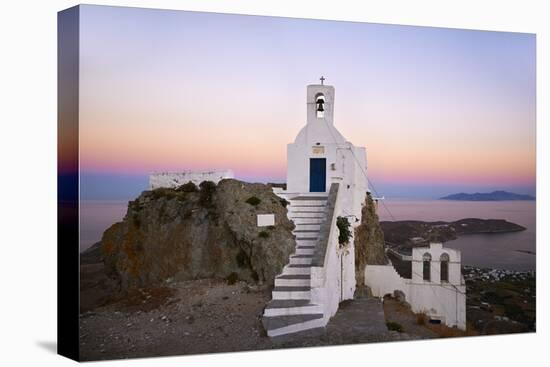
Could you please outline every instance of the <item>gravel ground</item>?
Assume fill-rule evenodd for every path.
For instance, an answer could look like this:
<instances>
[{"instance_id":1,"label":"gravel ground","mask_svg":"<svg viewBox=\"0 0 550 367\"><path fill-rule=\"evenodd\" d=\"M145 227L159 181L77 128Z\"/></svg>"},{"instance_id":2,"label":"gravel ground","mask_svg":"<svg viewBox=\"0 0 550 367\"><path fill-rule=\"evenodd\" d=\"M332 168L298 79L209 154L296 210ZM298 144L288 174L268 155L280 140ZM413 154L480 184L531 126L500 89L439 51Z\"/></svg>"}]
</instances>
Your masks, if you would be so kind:
<instances>
[{"instance_id":1,"label":"gravel ground","mask_svg":"<svg viewBox=\"0 0 550 367\"><path fill-rule=\"evenodd\" d=\"M304 347L417 339L411 335L387 330L384 318L384 310L380 301L359 293L355 300L342 302L338 312L325 328L273 339L267 337L261 323L261 315L266 304L271 298L270 290L240 282L230 285L223 281L206 279L171 283L161 287L137 290L117 301L83 312L80 318L80 333L81 359L85 361L111 359L228 352L282 348Z\"/></svg>"},{"instance_id":2,"label":"gravel ground","mask_svg":"<svg viewBox=\"0 0 550 367\"><path fill-rule=\"evenodd\" d=\"M228 285L224 282L213 280L196 280L169 284L165 287L138 290L129 295L129 297L82 314L80 320L80 332L81 360L90 360L144 357L266 349L272 348L272 344L265 334L259 318L271 296L267 290L249 286L244 283Z\"/></svg>"}]
</instances>

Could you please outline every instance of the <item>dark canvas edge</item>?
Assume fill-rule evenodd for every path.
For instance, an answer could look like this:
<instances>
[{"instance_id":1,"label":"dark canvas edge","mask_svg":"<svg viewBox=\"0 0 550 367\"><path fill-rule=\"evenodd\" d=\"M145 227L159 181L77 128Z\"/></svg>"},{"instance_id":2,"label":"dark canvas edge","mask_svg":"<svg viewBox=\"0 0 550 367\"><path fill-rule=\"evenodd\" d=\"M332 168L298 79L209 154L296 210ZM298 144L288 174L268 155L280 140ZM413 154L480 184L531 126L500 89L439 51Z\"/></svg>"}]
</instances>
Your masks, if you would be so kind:
<instances>
[{"instance_id":1,"label":"dark canvas edge","mask_svg":"<svg viewBox=\"0 0 550 367\"><path fill-rule=\"evenodd\" d=\"M58 221L57 228L58 232L57 249L57 353L73 360L79 360L79 225L79 88L79 5L59 12L57 19L57 38L58 44L57 57L58 107L58 173L57 177Z\"/></svg>"}]
</instances>

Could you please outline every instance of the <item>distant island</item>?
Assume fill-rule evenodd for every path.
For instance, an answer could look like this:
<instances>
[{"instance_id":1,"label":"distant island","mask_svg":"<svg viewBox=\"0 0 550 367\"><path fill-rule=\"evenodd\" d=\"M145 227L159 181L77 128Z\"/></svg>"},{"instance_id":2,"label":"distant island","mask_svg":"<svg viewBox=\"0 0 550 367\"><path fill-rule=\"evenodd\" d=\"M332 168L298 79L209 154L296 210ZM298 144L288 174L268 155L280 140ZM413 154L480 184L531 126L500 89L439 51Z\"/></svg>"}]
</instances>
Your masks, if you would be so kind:
<instances>
[{"instance_id":1,"label":"distant island","mask_svg":"<svg viewBox=\"0 0 550 367\"><path fill-rule=\"evenodd\" d=\"M491 234L516 232L526 230L523 226L500 219L490 219L467 218L452 222L439 221L428 222L412 220L394 221L384 221L380 222L381 227L384 234L384 238L387 243L394 246L403 246L407 247L418 246L425 246L431 242L444 242L456 239L460 236L471 234Z\"/></svg>"},{"instance_id":2,"label":"distant island","mask_svg":"<svg viewBox=\"0 0 550 367\"><path fill-rule=\"evenodd\" d=\"M517 194L505 191L494 191L489 193L475 193L471 194L465 193L459 193L446 196L439 199L440 200L470 201L496 201L519 200L527 200L531 201L536 199L532 195Z\"/></svg>"}]
</instances>

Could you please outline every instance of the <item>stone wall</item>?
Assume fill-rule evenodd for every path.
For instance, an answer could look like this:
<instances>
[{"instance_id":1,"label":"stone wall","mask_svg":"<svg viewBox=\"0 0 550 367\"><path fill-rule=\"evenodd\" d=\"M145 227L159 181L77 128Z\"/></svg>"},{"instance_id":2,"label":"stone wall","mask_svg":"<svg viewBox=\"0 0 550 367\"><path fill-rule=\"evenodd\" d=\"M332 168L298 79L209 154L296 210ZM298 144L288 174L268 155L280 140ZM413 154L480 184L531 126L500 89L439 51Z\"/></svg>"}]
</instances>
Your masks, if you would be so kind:
<instances>
[{"instance_id":1,"label":"stone wall","mask_svg":"<svg viewBox=\"0 0 550 367\"><path fill-rule=\"evenodd\" d=\"M460 272L460 256L459 251L441 247L441 244L433 244L429 247L416 248L413 254L413 265L418 262L417 267L413 267L413 279L402 278L392 265L373 265L367 264L364 269L365 284L370 287L373 295L378 297L382 297L388 294L393 295L395 291L401 291L405 297L405 301L409 303L413 312L418 313L424 313L431 318L438 319L443 323L451 327L455 326L462 330L466 330L466 287ZM425 252L433 252L431 257L436 259L436 255L444 252L451 255L449 282L442 282L439 278L438 261L432 261L432 276L430 281L422 280L422 262L418 260Z\"/></svg>"},{"instance_id":2,"label":"stone wall","mask_svg":"<svg viewBox=\"0 0 550 367\"><path fill-rule=\"evenodd\" d=\"M149 189L164 188L175 188L188 182L192 182L197 185L204 181L211 181L217 184L220 180L228 178L235 178L232 170L212 170L210 171L193 171L171 172L152 173L149 177Z\"/></svg>"}]
</instances>

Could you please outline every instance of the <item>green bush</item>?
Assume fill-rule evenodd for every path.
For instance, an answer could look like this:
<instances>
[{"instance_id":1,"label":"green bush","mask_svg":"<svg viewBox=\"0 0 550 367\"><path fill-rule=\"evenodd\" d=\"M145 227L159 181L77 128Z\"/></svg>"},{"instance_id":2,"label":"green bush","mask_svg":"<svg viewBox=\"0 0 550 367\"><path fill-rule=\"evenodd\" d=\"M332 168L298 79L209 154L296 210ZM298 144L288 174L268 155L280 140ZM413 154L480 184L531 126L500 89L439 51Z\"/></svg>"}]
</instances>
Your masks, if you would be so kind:
<instances>
[{"instance_id":1,"label":"green bush","mask_svg":"<svg viewBox=\"0 0 550 367\"><path fill-rule=\"evenodd\" d=\"M194 183L190 181L180 186L176 189L176 191L187 192L197 192L198 190L198 188L195 183Z\"/></svg>"},{"instance_id":2,"label":"green bush","mask_svg":"<svg viewBox=\"0 0 550 367\"><path fill-rule=\"evenodd\" d=\"M177 197L177 193L174 189L166 188L158 188L151 191L151 195L153 199L157 200L158 199L165 198L169 200L174 198Z\"/></svg>"},{"instance_id":3,"label":"green bush","mask_svg":"<svg viewBox=\"0 0 550 367\"><path fill-rule=\"evenodd\" d=\"M130 208L134 211L139 211L143 208L142 207L139 202L140 201L136 199L136 200L131 201L130 200L128 204Z\"/></svg>"},{"instance_id":4,"label":"green bush","mask_svg":"<svg viewBox=\"0 0 550 367\"><path fill-rule=\"evenodd\" d=\"M250 261L248 256L242 249L237 253L236 258L237 264L239 268L244 268L249 266L250 265Z\"/></svg>"},{"instance_id":5,"label":"green bush","mask_svg":"<svg viewBox=\"0 0 550 367\"><path fill-rule=\"evenodd\" d=\"M338 240L340 245L342 246L346 244L350 241L351 237L350 224L347 218L338 216L340 217L337 217L337 223L336 223L339 230L339 235Z\"/></svg>"},{"instance_id":6,"label":"green bush","mask_svg":"<svg viewBox=\"0 0 550 367\"><path fill-rule=\"evenodd\" d=\"M134 213L132 219L133 219L133 223L136 228L140 228L141 224L141 222L138 215L136 214L138 213Z\"/></svg>"},{"instance_id":7,"label":"green bush","mask_svg":"<svg viewBox=\"0 0 550 367\"><path fill-rule=\"evenodd\" d=\"M504 311L507 317L514 320L518 321L522 321L525 319L525 315L523 309L519 306L516 304L505 304L504 307Z\"/></svg>"},{"instance_id":8,"label":"green bush","mask_svg":"<svg viewBox=\"0 0 550 367\"><path fill-rule=\"evenodd\" d=\"M285 200L287 199L281 198L280 201L281 205L285 208L288 206L289 202L290 201Z\"/></svg>"},{"instance_id":9,"label":"green bush","mask_svg":"<svg viewBox=\"0 0 550 367\"><path fill-rule=\"evenodd\" d=\"M259 276L257 272L253 270L251 272L251 278L255 281L257 282L259 280Z\"/></svg>"},{"instance_id":10,"label":"green bush","mask_svg":"<svg viewBox=\"0 0 550 367\"><path fill-rule=\"evenodd\" d=\"M262 200L255 196L251 196L246 200L246 204L247 203L253 206L257 206L261 201Z\"/></svg>"},{"instance_id":11,"label":"green bush","mask_svg":"<svg viewBox=\"0 0 550 367\"><path fill-rule=\"evenodd\" d=\"M396 322L388 321L387 323L386 321L386 325L388 329L388 330L393 331L402 332L403 330L403 329L402 325Z\"/></svg>"},{"instance_id":12,"label":"green bush","mask_svg":"<svg viewBox=\"0 0 550 367\"><path fill-rule=\"evenodd\" d=\"M234 272L232 272L226 279L227 283L230 285L231 285L235 284L238 280L238 274Z\"/></svg>"},{"instance_id":13,"label":"green bush","mask_svg":"<svg viewBox=\"0 0 550 367\"><path fill-rule=\"evenodd\" d=\"M214 182L210 181L204 181L199 184L200 189L200 193L199 202L202 206L207 207L212 205L213 203L213 193L214 195L216 189L216 185Z\"/></svg>"},{"instance_id":14,"label":"green bush","mask_svg":"<svg viewBox=\"0 0 550 367\"><path fill-rule=\"evenodd\" d=\"M266 231L263 231L259 232L258 236L261 238L267 238L269 237L269 233Z\"/></svg>"},{"instance_id":15,"label":"green bush","mask_svg":"<svg viewBox=\"0 0 550 367\"><path fill-rule=\"evenodd\" d=\"M492 291L487 291L482 297L484 301L485 301L491 304L503 304L504 300L502 296L496 292Z\"/></svg>"}]
</instances>

